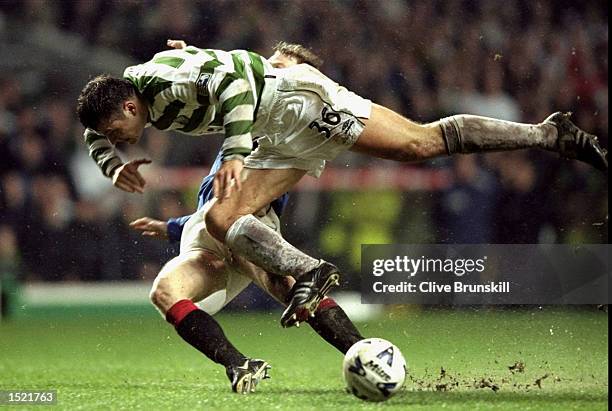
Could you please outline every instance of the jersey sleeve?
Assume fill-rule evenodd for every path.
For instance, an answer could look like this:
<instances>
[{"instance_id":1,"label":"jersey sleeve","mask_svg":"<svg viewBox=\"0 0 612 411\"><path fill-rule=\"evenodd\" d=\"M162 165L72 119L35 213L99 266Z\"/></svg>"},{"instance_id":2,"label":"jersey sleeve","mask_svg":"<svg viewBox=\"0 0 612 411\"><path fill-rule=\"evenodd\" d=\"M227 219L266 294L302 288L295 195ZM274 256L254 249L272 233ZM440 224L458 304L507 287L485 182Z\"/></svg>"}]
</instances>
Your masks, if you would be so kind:
<instances>
[{"instance_id":1,"label":"jersey sleeve","mask_svg":"<svg viewBox=\"0 0 612 411\"><path fill-rule=\"evenodd\" d=\"M123 163L110 141L103 134L99 133L92 129L87 128L84 133L84 140L88 148L90 157L93 159L106 177L111 177L114 170L123 164Z\"/></svg>"},{"instance_id":2,"label":"jersey sleeve","mask_svg":"<svg viewBox=\"0 0 612 411\"><path fill-rule=\"evenodd\" d=\"M218 113L222 118L225 137L222 147L222 157L224 161L235 156L248 156L253 149L252 134L251 134L254 122L255 104L255 93L246 73L243 62L238 58L233 58L234 71L222 73L219 75L215 74L209 83L209 94L217 101L220 108Z\"/></svg>"},{"instance_id":3,"label":"jersey sleeve","mask_svg":"<svg viewBox=\"0 0 612 411\"><path fill-rule=\"evenodd\" d=\"M184 226L191 217L191 215L184 216L175 218L170 218L167 222L167 228L168 238L169 242L173 243L180 242L182 233Z\"/></svg>"}]
</instances>

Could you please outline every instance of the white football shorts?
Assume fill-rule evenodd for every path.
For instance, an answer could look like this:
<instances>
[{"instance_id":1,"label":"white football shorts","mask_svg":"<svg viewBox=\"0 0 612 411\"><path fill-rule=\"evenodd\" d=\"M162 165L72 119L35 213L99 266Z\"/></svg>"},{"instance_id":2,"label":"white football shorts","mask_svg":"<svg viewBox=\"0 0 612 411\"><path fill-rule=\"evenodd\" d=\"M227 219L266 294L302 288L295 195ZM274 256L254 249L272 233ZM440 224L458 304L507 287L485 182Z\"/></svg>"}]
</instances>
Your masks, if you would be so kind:
<instances>
[{"instance_id":1,"label":"white football shorts","mask_svg":"<svg viewBox=\"0 0 612 411\"><path fill-rule=\"evenodd\" d=\"M310 65L300 64L287 68L274 70L275 78L267 78L253 131L258 143L258 148L245 159L245 166L249 168L264 169L269 168L276 169L293 168L306 170L309 175L319 177L326 163L348 149L356 142L364 127L362 120L371 117L372 101L363 98L341 86Z\"/></svg>"}]
</instances>

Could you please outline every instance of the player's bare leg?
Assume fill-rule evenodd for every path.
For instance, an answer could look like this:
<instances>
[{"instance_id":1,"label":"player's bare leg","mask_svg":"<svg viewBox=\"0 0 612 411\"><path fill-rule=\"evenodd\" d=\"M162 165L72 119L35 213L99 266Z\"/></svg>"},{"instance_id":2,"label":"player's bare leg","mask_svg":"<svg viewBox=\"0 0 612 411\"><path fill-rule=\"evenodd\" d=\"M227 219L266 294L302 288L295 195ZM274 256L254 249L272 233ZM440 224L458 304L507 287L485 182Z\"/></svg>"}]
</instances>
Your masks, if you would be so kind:
<instances>
[{"instance_id":1,"label":"player's bare leg","mask_svg":"<svg viewBox=\"0 0 612 411\"><path fill-rule=\"evenodd\" d=\"M558 152L564 157L576 159L587 163L602 171L607 171L607 152L600 147L596 137L585 132L572 123L568 114L555 113L539 124L524 124L471 115L455 115L430 124L417 124L384 107L373 104L371 118L363 120L366 126L352 150L383 158L401 161L419 161L444 155L461 154L534 148Z\"/></svg>"},{"instance_id":2,"label":"player's bare leg","mask_svg":"<svg viewBox=\"0 0 612 411\"><path fill-rule=\"evenodd\" d=\"M224 264L218 257L209 252L201 251L179 255L166 263L154 281L150 295L150 300L164 318L172 306L181 300L186 299L196 302L225 287L225 279L223 274Z\"/></svg>"},{"instance_id":3,"label":"player's bare leg","mask_svg":"<svg viewBox=\"0 0 612 411\"><path fill-rule=\"evenodd\" d=\"M602 170L607 170L606 152L600 148L595 137L587 134L578 128L564 114L556 113L540 124L523 124L470 115L459 115L446 118L434 123L422 125L413 122L382 106L373 105L370 119L364 119L365 128L351 150L400 161L418 161L445 155L530 148L539 148L559 152L563 155L584 161ZM247 169L246 177L242 184L242 190L214 205L207 216L207 226L214 237L269 272L281 275L293 275L297 280L292 293L292 299L280 322L285 326L295 325L301 310L313 315L324 294L339 281L339 273L333 265L316 260L293 247L278 234L254 218L251 214L296 184L305 172L294 169L269 169L261 170Z\"/></svg>"},{"instance_id":4,"label":"player's bare leg","mask_svg":"<svg viewBox=\"0 0 612 411\"><path fill-rule=\"evenodd\" d=\"M447 153L441 128L436 124L419 124L409 120L391 110L373 103L370 119L362 119L366 126L355 144L351 147L352 151L358 152L382 158L399 161L419 161L444 155Z\"/></svg>"},{"instance_id":5,"label":"player's bare leg","mask_svg":"<svg viewBox=\"0 0 612 411\"><path fill-rule=\"evenodd\" d=\"M204 251L196 251L180 255L167 263L154 282L150 297L152 302L169 323L175 326L177 333L188 343L215 362L224 366L234 391L245 394L253 391L260 380L267 377L268 363L262 360L249 359L237 350L226 337L217 321L213 317L196 306L193 301L199 301L217 291L225 288L224 262L214 254Z\"/></svg>"},{"instance_id":6,"label":"player's bare leg","mask_svg":"<svg viewBox=\"0 0 612 411\"><path fill-rule=\"evenodd\" d=\"M251 214L265 206L283 193L290 190L305 174L305 170L291 169L253 169L245 168L241 190L235 192L229 197L215 203L206 215L206 225L210 234L218 240L224 243L235 253L243 256L268 272L285 276L291 275L297 280L292 290L292 298L281 318L281 323L284 327L295 325L302 316L313 316L321 300L333 286L339 285L340 274L334 265L311 257L289 244L282 236L259 221Z\"/></svg>"},{"instance_id":7,"label":"player's bare leg","mask_svg":"<svg viewBox=\"0 0 612 411\"><path fill-rule=\"evenodd\" d=\"M274 274L286 276L291 275L296 278L320 265L320 261L305 254L291 245L279 234L255 218L253 214L290 189L301 179L306 171L294 169L247 169L243 173L242 187L240 191L234 191L230 197L215 202L206 215L206 227L210 234L219 241L225 243L235 254L243 256L265 270Z\"/></svg>"}]
</instances>

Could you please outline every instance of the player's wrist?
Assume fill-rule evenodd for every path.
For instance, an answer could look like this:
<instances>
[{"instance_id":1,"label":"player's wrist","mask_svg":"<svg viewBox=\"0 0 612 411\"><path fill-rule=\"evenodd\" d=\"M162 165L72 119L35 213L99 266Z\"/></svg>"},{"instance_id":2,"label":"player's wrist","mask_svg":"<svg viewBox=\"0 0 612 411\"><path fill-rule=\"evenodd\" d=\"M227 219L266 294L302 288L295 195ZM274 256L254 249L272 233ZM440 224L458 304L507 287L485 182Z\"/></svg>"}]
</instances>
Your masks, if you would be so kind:
<instances>
[{"instance_id":1,"label":"player's wrist","mask_svg":"<svg viewBox=\"0 0 612 411\"><path fill-rule=\"evenodd\" d=\"M109 167L107 176L112 179L114 179L115 175L115 173L125 164L121 161L120 161L115 164L114 164L110 167Z\"/></svg>"},{"instance_id":2,"label":"player's wrist","mask_svg":"<svg viewBox=\"0 0 612 411\"><path fill-rule=\"evenodd\" d=\"M241 154L229 154L231 155L223 156L222 161L224 163L231 160L237 160L244 164L244 162L245 156Z\"/></svg>"},{"instance_id":3,"label":"player's wrist","mask_svg":"<svg viewBox=\"0 0 612 411\"><path fill-rule=\"evenodd\" d=\"M167 221L161 221L159 227L160 227L159 232L162 237L166 239L168 239L169 236L168 223Z\"/></svg>"},{"instance_id":4,"label":"player's wrist","mask_svg":"<svg viewBox=\"0 0 612 411\"><path fill-rule=\"evenodd\" d=\"M180 218L171 218L166 221L166 225L167 239L170 243L176 243L180 242L183 228L189 217L182 217Z\"/></svg>"}]
</instances>

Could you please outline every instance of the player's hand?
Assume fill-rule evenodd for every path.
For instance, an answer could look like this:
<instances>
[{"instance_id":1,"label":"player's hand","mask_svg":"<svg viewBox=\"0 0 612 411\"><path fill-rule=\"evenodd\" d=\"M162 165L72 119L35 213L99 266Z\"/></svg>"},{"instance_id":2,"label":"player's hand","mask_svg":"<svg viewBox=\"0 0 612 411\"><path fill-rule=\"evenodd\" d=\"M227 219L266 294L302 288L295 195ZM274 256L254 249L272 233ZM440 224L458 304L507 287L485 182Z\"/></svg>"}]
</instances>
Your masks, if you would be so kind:
<instances>
[{"instance_id":1,"label":"player's hand","mask_svg":"<svg viewBox=\"0 0 612 411\"><path fill-rule=\"evenodd\" d=\"M167 42L167 46L172 48L179 49L183 49L187 47L187 45L185 41L181 40L176 40L168 39Z\"/></svg>"},{"instance_id":2,"label":"player's hand","mask_svg":"<svg viewBox=\"0 0 612 411\"><path fill-rule=\"evenodd\" d=\"M216 174L213 183L213 189L215 197L221 200L230 196L235 187L236 191L241 191L241 183L240 178L242 170L244 166L242 160L235 159L223 162L219 170Z\"/></svg>"},{"instance_id":3,"label":"player's hand","mask_svg":"<svg viewBox=\"0 0 612 411\"><path fill-rule=\"evenodd\" d=\"M133 221L128 224L133 230L141 231L143 236L147 236L156 238L161 239L168 239L168 232L167 228L168 226L167 222L158 220L148 217L143 217Z\"/></svg>"},{"instance_id":4,"label":"player's hand","mask_svg":"<svg viewBox=\"0 0 612 411\"><path fill-rule=\"evenodd\" d=\"M112 177L113 185L122 190L131 193L137 192L139 193L143 193L146 182L138 170L139 166L146 164L150 164L151 160L142 158L130 161L117 168L114 172Z\"/></svg>"}]
</instances>

